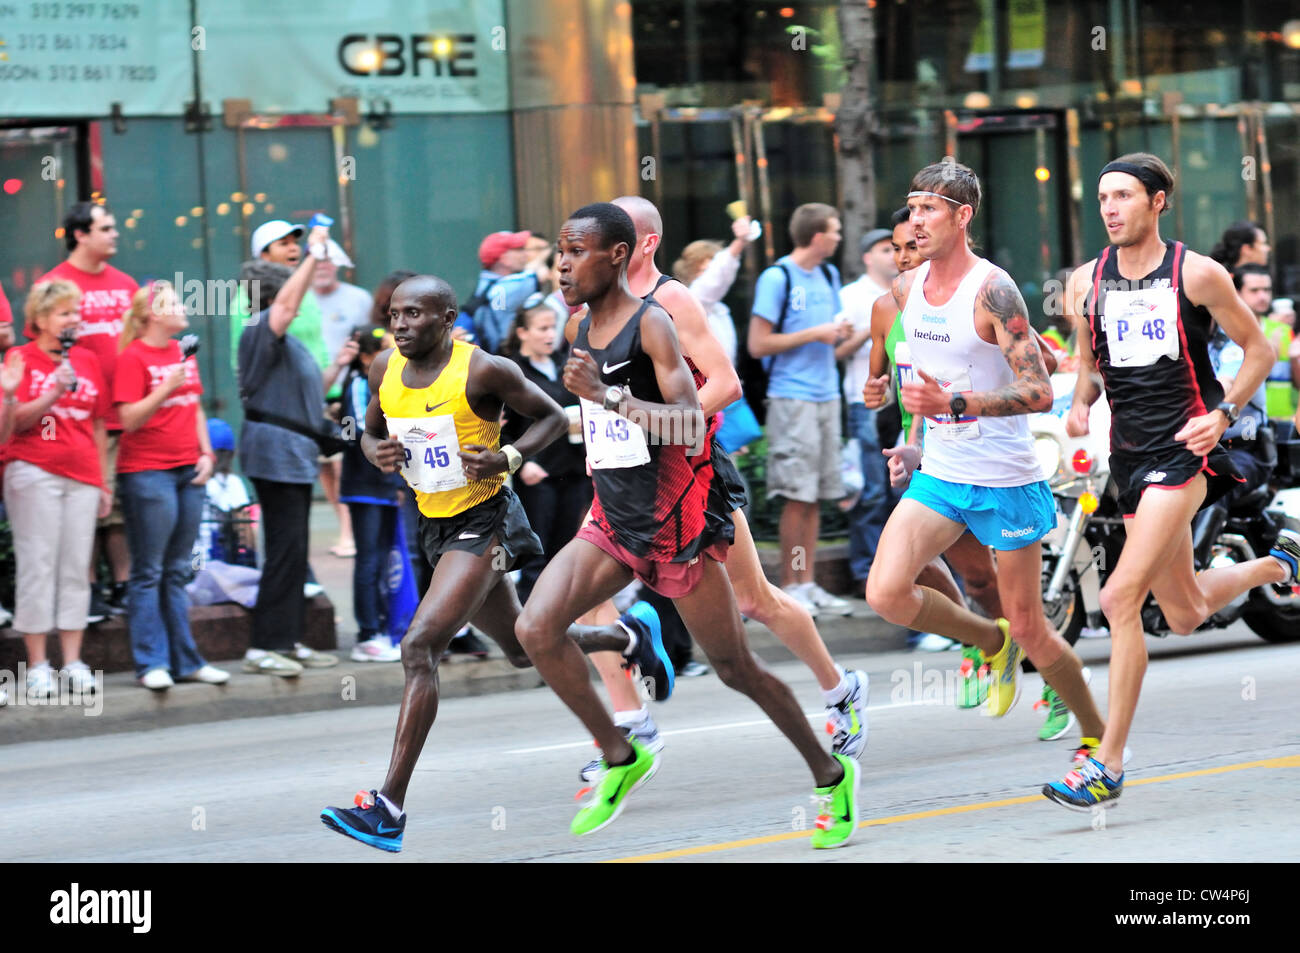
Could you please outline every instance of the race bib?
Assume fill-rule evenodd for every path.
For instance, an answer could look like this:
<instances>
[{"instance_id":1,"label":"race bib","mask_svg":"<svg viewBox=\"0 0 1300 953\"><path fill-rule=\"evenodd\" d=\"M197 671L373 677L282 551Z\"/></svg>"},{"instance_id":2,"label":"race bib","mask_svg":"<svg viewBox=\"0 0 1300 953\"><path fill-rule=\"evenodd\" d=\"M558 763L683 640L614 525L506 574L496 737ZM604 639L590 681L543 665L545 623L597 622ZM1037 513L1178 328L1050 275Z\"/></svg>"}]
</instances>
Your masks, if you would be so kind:
<instances>
[{"instance_id":1,"label":"race bib","mask_svg":"<svg viewBox=\"0 0 1300 953\"><path fill-rule=\"evenodd\" d=\"M1108 291L1105 298L1103 325L1108 344L1110 364L1115 367L1142 367L1152 365L1162 357L1177 359L1180 353L1176 292L1171 288Z\"/></svg>"},{"instance_id":2,"label":"race bib","mask_svg":"<svg viewBox=\"0 0 1300 953\"><path fill-rule=\"evenodd\" d=\"M959 419L955 419L950 415L945 414L935 418L926 418L928 427L926 436L932 436L940 440L969 440L978 438L980 434L978 418L969 414ZM926 369L947 393L970 393L973 389L969 370L953 372L930 372Z\"/></svg>"},{"instance_id":3,"label":"race bib","mask_svg":"<svg viewBox=\"0 0 1300 953\"><path fill-rule=\"evenodd\" d=\"M904 341L899 341L896 345L894 353L894 359L898 380L898 385L901 391L902 385L916 382L916 377L908 344Z\"/></svg>"},{"instance_id":4,"label":"race bib","mask_svg":"<svg viewBox=\"0 0 1300 953\"><path fill-rule=\"evenodd\" d=\"M458 455L459 447L453 416L449 414L430 418L387 418L388 430L399 439L405 452L402 475L412 488L423 493L435 493L458 489L467 485L468 481Z\"/></svg>"},{"instance_id":5,"label":"race bib","mask_svg":"<svg viewBox=\"0 0 1300 953\"><path fill-rule=\"evenodd\" d=\"M593 469L625 468L646 464L651 460L642 428L629 422L626 418L584 398L580 398L584 425L583 434L589 466Z\"/></svg>"}]
</instances>

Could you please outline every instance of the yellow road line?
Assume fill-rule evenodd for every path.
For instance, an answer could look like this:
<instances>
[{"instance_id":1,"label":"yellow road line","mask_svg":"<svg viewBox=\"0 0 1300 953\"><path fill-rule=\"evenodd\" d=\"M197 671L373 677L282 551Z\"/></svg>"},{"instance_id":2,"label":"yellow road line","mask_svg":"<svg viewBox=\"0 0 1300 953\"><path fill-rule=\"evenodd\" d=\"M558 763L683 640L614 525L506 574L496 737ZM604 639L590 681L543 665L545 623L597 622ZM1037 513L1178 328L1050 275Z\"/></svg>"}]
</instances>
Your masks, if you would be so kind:
<instances>
[{"instance_id":1,"label":"yellow road line","mask_svg":"<svg viewBox=\"0 0 1300 953\"><path fill-rule=\"evenodd\" d=\"M793 831L779 834L667 851L609 859L606 863L634 863L672 859L808 838L812 835L810 831ZM1045 801L1041 794L989 801L897 815L863 821L857 827L864 828L959 814L989 809ZM1300 767L1300 754L1140 779L1129 782L1126 786L1137 786L1258 768L1277 768Z\"/></svg>"}]
</instances>

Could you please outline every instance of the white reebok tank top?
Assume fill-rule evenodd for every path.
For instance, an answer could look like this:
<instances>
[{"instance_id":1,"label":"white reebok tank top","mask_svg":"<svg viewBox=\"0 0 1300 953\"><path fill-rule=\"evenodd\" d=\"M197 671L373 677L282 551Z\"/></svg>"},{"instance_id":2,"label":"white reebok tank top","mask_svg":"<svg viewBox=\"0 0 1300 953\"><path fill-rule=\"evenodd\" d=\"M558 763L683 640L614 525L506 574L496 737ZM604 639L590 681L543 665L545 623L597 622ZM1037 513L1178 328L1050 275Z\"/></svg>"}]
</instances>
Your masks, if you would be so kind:
<instances>
[{"instance_id":1,"label":"white reebok tank top","mask_svg":"<svg viewBox=\"0 0 1300 953\"><path fill-rule=\"evenodd\" d=\"M963 278L950 300L940 307L928 303L924 290L930 262L919 265L901 318L914 367L936 379L946 391L963 393L996 391L1013 383L1016 378L999 345L984 342L975 329L974 312L978 293L986 278L997 266L981 258ZM1026 415L1003 417L975 417L969 414L954 422L949 415L925 419L924 445L921 472L949 482L994 487L1027 485L1042 480Z\"/></svg>"}]
</instances>

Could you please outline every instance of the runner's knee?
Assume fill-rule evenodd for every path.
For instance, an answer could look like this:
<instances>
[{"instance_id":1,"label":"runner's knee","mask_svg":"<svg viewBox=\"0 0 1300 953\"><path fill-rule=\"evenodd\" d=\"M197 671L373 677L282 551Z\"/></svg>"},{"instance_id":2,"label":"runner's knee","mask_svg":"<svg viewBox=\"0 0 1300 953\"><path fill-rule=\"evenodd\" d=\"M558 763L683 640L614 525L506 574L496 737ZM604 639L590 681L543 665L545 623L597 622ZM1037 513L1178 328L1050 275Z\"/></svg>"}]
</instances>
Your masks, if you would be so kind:
<instances>
[{"instance_id":1,"label":"runner's knee","mask_svg":"<svg viewBox=\"0 0 1300 953\"><path fill-rule=\"evenodd\" d=\"M764 578L759 585L755 586L748 582L744 582L734 588L737 607L741 615L751 618L765 625L784 608L783 603L787 601L794 604L792 599Z\"/></svg>"},{"instance_id":2,"label":"runner's knee","mask_svg":"<svg viewBox=\"0 0 1300 953\"><path fill-rule=\"evenodd\" d=\"M873 567L873 571L868 579L866 589L866 599L870 606L880 617L893 624L902 625L908 624L917 612L912 597L913 586L909 583L902 583L879 572Z\"/></svg>"}]
</instances>

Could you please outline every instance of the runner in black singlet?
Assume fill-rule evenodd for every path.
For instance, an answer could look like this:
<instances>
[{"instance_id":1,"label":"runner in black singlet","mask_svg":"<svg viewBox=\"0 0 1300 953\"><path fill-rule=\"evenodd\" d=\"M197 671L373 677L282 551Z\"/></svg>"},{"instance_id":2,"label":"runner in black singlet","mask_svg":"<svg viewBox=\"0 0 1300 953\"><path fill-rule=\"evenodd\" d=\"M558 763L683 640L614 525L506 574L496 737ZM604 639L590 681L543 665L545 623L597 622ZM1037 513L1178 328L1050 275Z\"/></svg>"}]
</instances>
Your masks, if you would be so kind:
<instances>
[{"instance_id":1,"label":"runner in black singlet","mask_svg":"<svg viewBox=\"0 0 1300 953\"><path fill-rule=\"evenodd\" d=\"M758 664L748 647L732 590L720 562L726 549L711 533L705 507L708 485L692 457L708 457L707 432L691 375L683 358L671 318L660 308L630 294L625 269L637 232L626 212L610 203L597 203L576 211L559 231L558 283L568 305L587 304L589 309L565 372L565 387L583 400L584 434L596 484L595 516L542 572L515 631L544 678L590 731L603 753L606 769L591 798L575 817L570 830L580 835L594 832L616 819L629 793L653 775L658 760L635 736L625 737L614 724L591 684L580 650L564 636L567 622L613 596L635 576L674 602L690 633L709 656L722 681L754 700L801 752L813 773L825 811L813 836L813 847L837 847L847 842L857 825L856 793L859 773L856 761L824 752L790 690ZM701 510L696 513L669 513L674 500ZM718 797L725 804L728 785L722 785Z\"/></svg>"},{"instance_id":2,"label":"runner in black singlet","mask_svg":"<svg viewBox=\"0 0 1300 953\"><path fill-rule=\"evenodd\" d=\"M1103 379L1112 411L1110 465L1128 521L1124 548L1100 596L1111 629L1109 709L1105 733L1094 750L1081 749L1074 769L1061 781L1044 786L1043 795L1067 807L1085 811L1117 801L1123 789L1125 743L1130 732L1147 663L1141 609L1149 593L1155 597L1172 632L1191 633L1213 613L1255 586L1296 583L1300 564L1300 535L1284 530L1268 557L1195 573L1191 519L1208 497L1230 488L1228 460L1216 448L1224 432L1267 376L1274 355L1256 319L1237 295L1229 274L1216 261L1159 238L1158 218L1168 207L1174 179L1164 162L1150 153L1133 153L1103 167L1097 184L1100 212L1112 245L1072 274L1065 293L1066 310L1076 321L1080 367L1073 403L1065 421L1069 436L1088 434L1090 406L1100 397ZM1206 346L1213 320L1244 350L1244 361L1226 396L1213 375Z\"/></svg>"}]
</instances>

